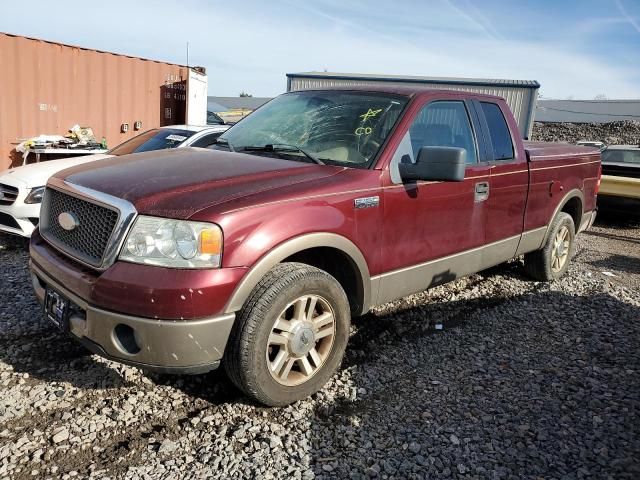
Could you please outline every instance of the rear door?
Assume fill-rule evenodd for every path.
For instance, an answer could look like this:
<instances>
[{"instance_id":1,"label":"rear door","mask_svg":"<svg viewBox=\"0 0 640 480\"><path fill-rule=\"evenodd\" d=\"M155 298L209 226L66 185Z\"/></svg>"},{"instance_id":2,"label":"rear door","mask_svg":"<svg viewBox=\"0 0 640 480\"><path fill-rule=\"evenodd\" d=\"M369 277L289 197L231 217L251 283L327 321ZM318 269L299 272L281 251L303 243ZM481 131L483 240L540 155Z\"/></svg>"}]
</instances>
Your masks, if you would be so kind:
<instances>
[{"instance_id":1,"label":"rear door","mask_svg":"<svg viewBox=\"0 0 640 480\"><path fill-rule=\"evenodd\" d=\"M509 259L515 256L523 228L529 181L529 176L526 155L520 143L512 141L520 132L504 102L485 100L478 101L474 100L473 104L482 124L484 145L487 155L485 164L489 166L490 172L487 205L486 239L487 247L484 253L483 266L488 267Z\"/></svg>"}]
</instances>

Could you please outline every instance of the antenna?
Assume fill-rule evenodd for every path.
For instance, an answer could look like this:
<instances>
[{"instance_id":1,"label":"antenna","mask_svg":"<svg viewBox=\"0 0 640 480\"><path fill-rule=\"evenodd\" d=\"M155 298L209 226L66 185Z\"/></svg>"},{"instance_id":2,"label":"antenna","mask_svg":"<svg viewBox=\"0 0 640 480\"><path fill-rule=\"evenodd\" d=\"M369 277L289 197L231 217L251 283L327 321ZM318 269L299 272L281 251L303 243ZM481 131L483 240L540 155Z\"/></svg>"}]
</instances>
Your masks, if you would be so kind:
<instances>
[{"instance_id":1,"label":"antenna","mask_svg":"<svg viewBox=\"0 0 640 480\"><path fill-rule=\"evenodd\" d=\"M186 45L186 66L189 67L189 42L187 42Z\"/></svg>"}]
</instances>

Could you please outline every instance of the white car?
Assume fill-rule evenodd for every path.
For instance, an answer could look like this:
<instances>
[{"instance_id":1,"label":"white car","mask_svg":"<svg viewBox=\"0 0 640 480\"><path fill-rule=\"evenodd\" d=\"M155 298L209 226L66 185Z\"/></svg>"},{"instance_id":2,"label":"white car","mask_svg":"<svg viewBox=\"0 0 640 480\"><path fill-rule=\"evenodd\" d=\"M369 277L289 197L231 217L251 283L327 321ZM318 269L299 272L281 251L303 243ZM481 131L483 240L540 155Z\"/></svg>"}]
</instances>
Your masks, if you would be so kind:
<instances>
[{"instance_id":1,"label":"white car","mask_svg":"<svg viewBox=\"0 0 640 480\"><path fill-rule=\"evenodd\" d=\"M217 139L230 125L193 126L187 125L174 125L147 131L123 143L104 154L99 154L41 162L10 169L0 173L0 231L22 236L29 237L38 224L40 208L45 185L49 177L64 169L85 163L121 155L170 148L197 147L207 148L214 144Z\"/></svg>"}]
</instances>

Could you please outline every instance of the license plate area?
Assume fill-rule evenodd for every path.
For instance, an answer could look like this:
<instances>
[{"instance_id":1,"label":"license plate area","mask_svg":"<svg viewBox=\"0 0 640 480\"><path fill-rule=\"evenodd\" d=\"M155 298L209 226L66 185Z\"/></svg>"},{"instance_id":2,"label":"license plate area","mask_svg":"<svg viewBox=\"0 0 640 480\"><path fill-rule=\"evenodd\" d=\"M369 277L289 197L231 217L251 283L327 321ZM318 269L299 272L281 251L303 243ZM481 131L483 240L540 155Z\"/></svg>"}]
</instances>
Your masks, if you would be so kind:
<instances>
[{"instance_id":1,"label":"license plate area","mask_svg":"<svg viewBox=\"0 0 640 480\"><path fill-rule=\"evenodd\" d=\"M70 300L60 293L47 286L46 289L44 307L46 317L60 329L65 332L69 331Z\"/></svg>"}]
</instances>

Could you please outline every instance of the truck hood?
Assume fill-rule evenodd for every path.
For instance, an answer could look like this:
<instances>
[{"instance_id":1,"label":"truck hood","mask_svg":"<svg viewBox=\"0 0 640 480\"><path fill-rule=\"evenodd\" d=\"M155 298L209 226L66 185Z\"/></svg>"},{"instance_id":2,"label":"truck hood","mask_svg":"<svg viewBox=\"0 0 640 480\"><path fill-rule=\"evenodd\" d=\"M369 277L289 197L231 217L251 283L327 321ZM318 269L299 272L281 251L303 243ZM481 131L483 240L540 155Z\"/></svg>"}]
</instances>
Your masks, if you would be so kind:
<instances>
[{"instance_id":1,"label":"truck hood","mask_svg":"<svg viewBox=\"0 0 640 480\"><path fill-rule=\"evenodd\" d=\"M111 155L103 154L90 155L53 160L25 165L4 171L1 175L8 180L18 182L22 184L27 188L31 188L43 186L47 183L48 178L61 171L67 168L111 157Z\"/></svg>"},{"instance_id":2,"label":"truck hood","mask_svg":"<svg viewBox=\"0 0 640 480\"><path fill-rule=\"evenodd\" d=\"M296 183L309 182L333 175L343 170L342 168L240 153L235 153L195 148L183 148L119 156L96 163L78 166L67 170L56 176L70 183L102 192L131 202L141 214L182 219L187 219L199 210L278 188L285 188Z\"/></svg>"}]
</instances>

